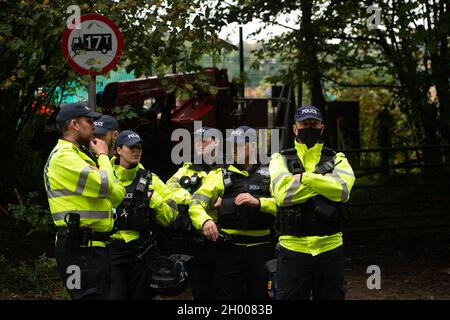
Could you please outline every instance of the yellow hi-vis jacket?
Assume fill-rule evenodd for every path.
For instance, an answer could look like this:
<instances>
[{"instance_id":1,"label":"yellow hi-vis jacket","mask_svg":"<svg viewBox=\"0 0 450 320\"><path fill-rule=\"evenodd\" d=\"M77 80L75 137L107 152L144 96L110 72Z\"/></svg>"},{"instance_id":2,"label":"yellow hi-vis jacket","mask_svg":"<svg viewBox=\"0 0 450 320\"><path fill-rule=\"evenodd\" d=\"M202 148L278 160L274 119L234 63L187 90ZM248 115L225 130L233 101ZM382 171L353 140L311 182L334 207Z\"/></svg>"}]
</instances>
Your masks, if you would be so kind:
<instances>
[{"instance_id":1,"label":"yellow hi-vis jacket","mask_svg":"<svg viewBox=\"0 0 450 320\"><path fill-rule=\"evenodd\" d=\"M201 178L201 185L203 185L208 174L208 172L201 170L195 170L199 168L191 163L187 162L180 168L177 171L166 183L167 186L171 192L171 198L176 201L177 205L185 205L190 206L192 202L192 194L185 188L180 185L180 179L184 176L192 177L196 172L200 180ZM209 216L217 223L217 209L212 208L207 211ZM199 233L203 234L203 231L197 230Z\"/></svg>"},{"instance_id":2,"label":"yellow hi-vis jacket","mask_svg":"<svg viewBox=\"0 0 450 320\"><path fill-rule=\"evenodd\" d=\"M203 224L208 220L214 220L211 216L207 214L208 210L211 210L219 197L223 197L225 189L223 179L223 168L218 168L209 173L201 187L193 194L192 199L193 199L189 210L189 214L193 225L197 230L202 230ZM265 236L270 234L270 229L260 230L245 230L223 229L222 230L227 233L233 235L251 236L258 237ZM275 215L277 210L275 200L274 198L266 198L260 197L260 212L269 213ZM227 170L248 177L249 173L245 170L241 170L232 165L230 165ZM258 245L259 243L253 244L241 244L248 246Z\"/></svg>"},{"instance_id":3,"label":"yellow hi-vis jacket","mask_svg":"<svg viewBox=\"0 0 450 320\"><path fill-rule=\"evenodd\" d=\"M169 189L171 193L171 198L176 201L177 204L184 205L190 205L192 200L192 194L185 188L180 185L180 179L184 176L192 177L196 172L202 184L203 184L208 173L206 171L194 170L192 163L185 163L167 182L166 184Z\"/></svg>"},{"instance_id":4,"label":"yellow hi-vis jacket","mask_svg":"<svg viewBox=\"0 0 450 320\"><path fill-rule=\"evenodd\" d=\"M94 161L74 144L68 141L60 139L48 158L44 171L44 180L51 214L54 222L57 226L66 227L64 220L66 214L70 212L78 213L80 217L80 226L90 225L94 232L111 232L114 223L112 209L121 202L125 194L125 188L116 182L111 164L107 155L103 154L98 157L98 168ZM103 241L92 241L92 246L104 246Z\"/></svg>"},{"instance_id":5,"label":"yellow hi-vis jacket","mask_svg":"<svg viewBox=\"0 0 450 320\"><path fill-rule=\"evenodd\" d=\"M297 154L305 169L305 171L302 175L301 183L295 180L292 175L288 170L285 159L281 154L277 153L273 154L270 162L269 169L271 180L271 191L279 207L287 207L306 202L308 199L317 195L321 195L335 202L348 202L351 190L355 180L353 171L344 154L340 153L336 153L336 163L341 161L334 169L331 177L313 173L320 159L323 145L322 143L316 143L312 148L308 149L305 144L302 144L295 140L295 147ZM285 235L279 237L279 242L282 247L293 251L310 254L314 256L333 249L343 244L342 233L340 232L327 236L308 236L300 237Z\"/></svg>"},{"instance_id":6,"label":"yellow hi-vis jacket","mask_svg":"<svg viewBox=\"0 0 450 320\"><path fill-rule=\"evenodd\" d=\"M177 205L171 197L170 190L156 174L152 173L152 181L148 189L154 191L151 198L150 197L149 207L155 211L156 221L160 226L169 226L174 221L178 214ZM129 185L134 181L139 169L145 169L140 162L135 168L127 169L115 163L116 158L114 156L111 161L113 164L114 172L120 184L121 184L125 187ZM140 236L139 231L133 230L119 230L112 235L112 238L121 240L128 242L139 238Z\"/></svg>"}]
</instances>

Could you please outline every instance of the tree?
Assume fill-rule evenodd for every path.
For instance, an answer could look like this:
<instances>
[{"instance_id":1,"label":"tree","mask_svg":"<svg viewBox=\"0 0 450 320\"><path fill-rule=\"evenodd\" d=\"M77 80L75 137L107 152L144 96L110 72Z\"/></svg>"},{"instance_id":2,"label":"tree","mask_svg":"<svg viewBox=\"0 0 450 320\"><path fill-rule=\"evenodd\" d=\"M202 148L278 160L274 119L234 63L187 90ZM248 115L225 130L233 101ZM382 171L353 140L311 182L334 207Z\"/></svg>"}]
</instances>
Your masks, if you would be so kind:
<instances>
[{"instance_id":1,"label":"tree","mask_svg":"<svg viewBox=\"0 0 450 320\"><path fill-rule=\"evenodd\" d=\"M370 54L377 51L382 56L380 60L385 64L384 70L396 80L394 92L398 98L400 110L406 115L413 128L411 134L415 143L426 144L436 144L440 141L449 141L449 95L450 63L448 54L450 21L448 4L444 1L424 0L420 1L378 1L374 3L381 11L381 25L370 29L367 23L367 8L373 3L368 1L360 2L358 7L349 17L346 28L337 29L336 37L342 40L342 48L350 48L355 51L359 48L368 48L368 54L363 54L362 59L366 61ZM432 151L424 153L425 161L431 163L438 162L437 153ZM437 100L431 100L429 94L432 87L436 88ZM342 50L337 56L343 53Z\"/></svg>"},{"instance_id":2,"label":"tree","mask_svg":"<svg viewBox=\"0 0 450 320\"><path fill-rule=\"evenodd\" d=\"M261 49L257 50L256 54L262 60L268 57L273 57L283 61L284 68L276 75L270 79L274 82L292 83L300 86L304 81L309 86L310 98L312 104L325 112L325 102L323 84L323 70L320 55L325 44L320 43L321 34L328 29L321 24L324 21L318 18L324 14L319 10L320 6L333 6L333 2L308 0L296 1L285 1L281 2L272 0L267 1L263 0L252 1L240 0L228 8L228 20L243 23L252 21L256 16L266 25L280 25L286 27L286 32L279 36L272 37L264 41ZM275 20L278 14L297 13L295 27L287 26Z\"/></svg>"},{"instance_id":3,"label":"tree","mask_svg":"<svg viewBox=\"0 0 450 320\"><path fill-rule=\"evenodd\" d=\"M66 27L66 21L70 14L65 11L69 5L79 5L82 14L93 13L103 14L114 20L123 33L124 47L120 67L126 67L127 71L133 70L137 76L146 75L163 74L175 64L179 71L191 71L200 68L196 63L203 53L221 49L229 45L217 37L217 33L225 22L219 18L213 19L210 15L214 9L215 1L204 3L200 0L152 0L130 0L117 2L102 0L94 2L67 0L46 0L42 1L30 0L16 1L0 0L0 55L2 63L0 71L0 109L2 130L0 134L1 141L8 141L8 157L2 157L0 168L1 186L7 186L9 194L13 185L22 185L17 177L17 172L29 166L30 159L21 158L20 152L29 147L30 137L34 134L31 128L27 128L39 114L43 107L56 106L67 86L75 81L82 85L87 83L87 77L80 77L66 65L60 50L60 43L63 31ZM17 141L21 141L22 145L17 149ZM0 194L5 194L6 190L0 190Z\"/></svg>"},{"instance_id":4,"label":"tree","mask_svg":"<svg viewBox=\"0 0 450 320\"><path fill-rule=\"evenodd\" d=\"M380 61L387 64L385 70L398 80L400 96L405 99L408 105L419 102L425 105L427 94L431 84L427 62L425 54L427 42L432 40L432 31L423 34L424 28L417 25L418 21L423 18L426 13L420 10L420 3L414 3L383 1L378 3L378 8L381 8L382 26L368 28L366 11L371 3L367 2L362 2L349 18L345 28L336 31L336 38L342 40L340 48L347 48L337 54L348 53L350 49L357 53L359 48L363 48L371 53L375 52L382 55ZM410 116L412 121L417 123L416 119L421 118L420 114L414 114L415 110L405 110L405 112L412 112ZM367 62L370 54L361 55L363 61ZM420 136L432 136L432 133L421 132ZM421 122L427 122L423 112ZM418 126L419 133L422 128Z\"/></svg>"},{"instance_id":5,"label":"tree","mask_svg":"<svg viewBox=\"0 0 450 320\"><path fill-rule=\"evenodd\" d=\"M275 56L282 60L285 68L271 80L298 83L305 80L310 88L312 102L320 105L323 95L323 87L334 86L356 88L386 88L391 90L403 114L405 114L412 126L410 133L414 143L436 144L439 140L449 141L450 116L449 105L449 86L450 70L449 45L450 19L448 2L433 0L409 1L405 0L355 1L342 0L336 1L307 0L282 2L267 0L256 1L238 0L228 10L228 17L231 21L248 22L257 17L267 25L280 24L276 19L277 15L288 13L296 16L295 24L300 27L286 26L286 33L263 40L263 47L258 53L260 57ZM368 22L372 5L381 10L381 26L372 27ZM437 101L430 101L428 96L432 86L436 87Z\"/></svg>"}]
</instances>

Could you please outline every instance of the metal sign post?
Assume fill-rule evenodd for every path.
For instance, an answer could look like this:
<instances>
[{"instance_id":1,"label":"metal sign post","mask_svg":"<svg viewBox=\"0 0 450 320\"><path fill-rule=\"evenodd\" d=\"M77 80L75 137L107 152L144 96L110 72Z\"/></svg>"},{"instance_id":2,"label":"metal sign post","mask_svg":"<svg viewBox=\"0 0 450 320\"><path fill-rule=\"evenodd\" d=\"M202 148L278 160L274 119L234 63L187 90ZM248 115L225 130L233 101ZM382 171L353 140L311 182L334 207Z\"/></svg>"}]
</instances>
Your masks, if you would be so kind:
<instances>
[{"instance_id":1,"label":"metal sign post","mask_svg":"<svg viewBox=\"0 0 450 320\"><path fill-rule=\"evenodd\" d=\"M95 111L96 107L96 76L94 75L95 76L91 76L91 80L89 81L88 88L88 102L89 106L92 111Z\"/></svg>"}]
</instances>

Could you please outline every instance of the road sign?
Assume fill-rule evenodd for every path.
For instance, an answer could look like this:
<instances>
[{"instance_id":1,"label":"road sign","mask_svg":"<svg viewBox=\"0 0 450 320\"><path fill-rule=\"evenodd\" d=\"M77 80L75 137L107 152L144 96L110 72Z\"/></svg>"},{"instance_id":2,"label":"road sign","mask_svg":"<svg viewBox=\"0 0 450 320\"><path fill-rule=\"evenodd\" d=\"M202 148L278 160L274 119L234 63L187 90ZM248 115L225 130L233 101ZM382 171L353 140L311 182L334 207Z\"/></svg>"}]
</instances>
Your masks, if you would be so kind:
<instances>
[{"instance_id":1,"label":"road sign","mask_svg":"<svg viewBox=\"0 0 450 320\"><path fill-rule=\"evenodd\" d=\"M101 15L95 14L88 14L80 17L80 28L67 28L64 32L61 44L61 48L64 56L69 65L80 74L93 76L105 73L112 69L119 61L122 51L122 37L120 31L112 20Z\"/></svg>"}]
</instances>

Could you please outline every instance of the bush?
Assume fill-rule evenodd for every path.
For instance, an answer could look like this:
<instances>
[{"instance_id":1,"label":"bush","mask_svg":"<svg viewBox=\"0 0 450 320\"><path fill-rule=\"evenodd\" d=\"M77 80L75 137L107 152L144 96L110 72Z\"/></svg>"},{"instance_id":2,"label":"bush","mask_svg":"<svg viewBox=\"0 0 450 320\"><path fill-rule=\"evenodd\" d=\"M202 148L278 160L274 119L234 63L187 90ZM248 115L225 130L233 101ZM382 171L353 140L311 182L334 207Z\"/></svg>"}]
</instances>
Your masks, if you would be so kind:
<instances>
[{"instance_id":1,"label":"bush","mask_svg":"<svg viewBox=\"0 0 450 320\"><path fill-rule=\"evenodd\" d=\"M36 260L29 262L22 261L17 265L13 265L2 255L0 255L0 299L69 299L69 295L65 289L63 283L59 277L56 266L56 259L51 259L43 255L39 256Z\"/></svg>"},{"instance_id":2,"label":"bush","mask_svg":"<svg viewBox=\"0 0 450 320\"><path fill-rule=\"evenodd\" d=\"M17 221L19 223L25 222L29 224L32 228L27 234L27 236L36 231L48 232L53 230L54 226L49 209L40 204L37 200L39 196L39 192L30 192L27 199L24 204L20 199L18 204L9 204L8 206L10 211L12 215Z\"/></svg>"}]
</instances>

